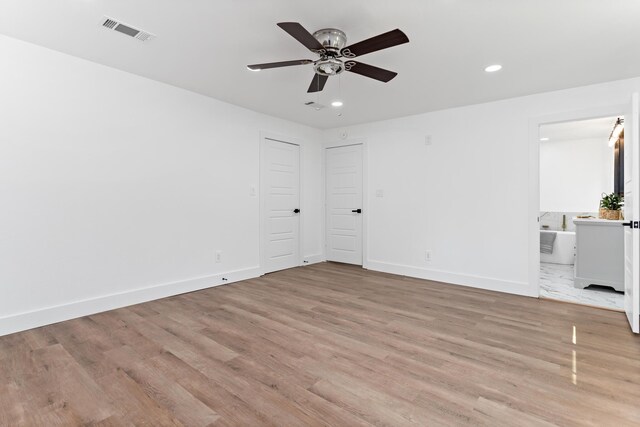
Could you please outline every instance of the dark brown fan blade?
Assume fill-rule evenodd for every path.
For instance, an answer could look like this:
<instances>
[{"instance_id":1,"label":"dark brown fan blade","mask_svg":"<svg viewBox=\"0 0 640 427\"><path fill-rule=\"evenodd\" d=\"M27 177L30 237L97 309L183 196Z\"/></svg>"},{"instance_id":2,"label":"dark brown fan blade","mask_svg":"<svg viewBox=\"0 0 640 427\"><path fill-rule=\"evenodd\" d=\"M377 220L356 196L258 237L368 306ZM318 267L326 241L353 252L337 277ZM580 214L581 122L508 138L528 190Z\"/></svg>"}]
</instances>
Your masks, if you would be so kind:
<instances>
[{"instance_id":1,"label":"dark brown fan blade","mask_svg":"<svg viewBox=\"0 0 640 427\"><path fill-rule=\"evenodd\" d=\"M328 76L321 75L316 73L311 83L307 92L312 93L322 91L328 79Z\"/></svg>"},{"instance_id":2,"label":"dark brown fan blade","mask_svg":"<svg viewBox=\"0 0 640 427\"><path fill-rule=\"evenodd\" d=\"M409 42L408 38L399 28L386 33L373 37L346 47L340 50L342 55L347 58L351 58L364 55L373 52L388 48L405 43Z\"/></svg>"},{"instance_id":3,"label":"dark brown fan blade","mask_svg":"<svg viewBox=\"0 0 640 427\"><path fill-rule=\"evenodd\" d=\"M307 31L301 24L294 22L284 22L276 24L310 50L315 52L317 51L324 50L324 48L320 42L314 38L312 34Z\"/></svg>"},{"instance_id":4,"label":"dark brown fan blade","mask_svg":"<svg viewBox=\"0 0 640 427\"><path fill-rule=\"evenodd\" d=\"M313 60L297 60L287 61L268 63L248 65L247 68L254 71L265 69L275 68L282 67L300 65L304 65L308 64L313 63Z\"/></svg>"},{"instance_id":5,"label":"dark brown fan blade","mask_svg":"<svg viewBox=\"0 0 640 427\"><path fill-rule=\"evenodd\" d=\"M371 78L381 81L386 83L394 78L398 73L384 69L366 64L353 61L347 61L345 64L345 70Z\"/></svg>"}]
</instances>

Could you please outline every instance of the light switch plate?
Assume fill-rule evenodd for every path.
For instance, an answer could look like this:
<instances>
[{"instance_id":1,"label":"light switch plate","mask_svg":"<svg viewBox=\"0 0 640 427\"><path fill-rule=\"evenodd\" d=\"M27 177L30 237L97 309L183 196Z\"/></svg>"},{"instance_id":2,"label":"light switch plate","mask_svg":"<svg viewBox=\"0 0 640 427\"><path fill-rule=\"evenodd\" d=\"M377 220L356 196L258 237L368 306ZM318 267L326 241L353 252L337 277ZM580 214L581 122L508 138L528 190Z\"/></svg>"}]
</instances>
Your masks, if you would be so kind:
<instances>
[{"instance_id":1,"label":"light switch plate","mask_svg":"<svg viewBox=\"0 0 640 427\"><path fill-rule=\"evenodd\" d=\"M425 145L427 146L431 146L432 144L432 139L431 135L426 135L425 138Z\"/></svg>"},{"instance_id":2,"label":"light switch plate","mask_svg":"<svg viewBox=\"0 0 640 427\"><path fill-rule=\"evenodd\" d=\"M384 193L382 189L377 189L375 195L376 193L376 197L380 198L384 197Z\"/></svg>"}]
</instances>

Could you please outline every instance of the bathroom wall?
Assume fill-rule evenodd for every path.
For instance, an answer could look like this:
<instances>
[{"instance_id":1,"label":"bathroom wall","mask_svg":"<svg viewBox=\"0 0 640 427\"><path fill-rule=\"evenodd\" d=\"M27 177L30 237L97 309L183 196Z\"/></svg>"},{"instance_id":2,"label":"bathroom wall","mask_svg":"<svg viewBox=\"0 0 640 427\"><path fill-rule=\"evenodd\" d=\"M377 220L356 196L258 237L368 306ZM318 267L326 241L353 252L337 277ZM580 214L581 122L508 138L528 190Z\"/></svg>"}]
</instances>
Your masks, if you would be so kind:
<instances>
[{"instance_id":1,"label":"bathroom wall","mask_svg":"<svg viewBox=\"0 0 640 427\"><path fill-rule=\"evenodd\" d=\"M607 135L602 138L579 139L569 140L553 140L540 143L540 210L544 212L593 212L598 210L600 198L603 192L609 193L613 192L613 170L614 150L608 146Z\"/></svg>"}]
</instances>

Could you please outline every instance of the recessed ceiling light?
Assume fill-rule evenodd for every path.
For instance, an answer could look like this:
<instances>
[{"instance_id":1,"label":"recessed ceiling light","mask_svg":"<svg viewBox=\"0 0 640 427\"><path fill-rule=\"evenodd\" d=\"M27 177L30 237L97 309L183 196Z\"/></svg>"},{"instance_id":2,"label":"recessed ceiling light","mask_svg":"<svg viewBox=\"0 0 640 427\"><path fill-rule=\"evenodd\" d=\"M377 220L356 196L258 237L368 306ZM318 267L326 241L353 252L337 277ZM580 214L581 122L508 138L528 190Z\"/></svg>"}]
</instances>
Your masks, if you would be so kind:
<instances>
[{"instance_id":1,"label":"recessed ceiling light","mask_svg":"<svg viewBox=\"0 0 640 427\"><path fill-rule=\"evenodd\" d=\"M331 105L334 107L339 107L343 106L343 102L339 100L336 100L331 103Z\"/></svg>"},{"instance_id":2,"label":"recessed ceiling light","mask_svg":"<svg viewBox=\"0 0 640 427\"><path fill-rule=\"evenodd\" d=\"M257 72L262 71L258 68L259 69L254 69L249 67L247 67L247 69L254 72Z\"/></svg>"},{"instance_id":3,"label":"recessed ceiling light","mask_svg":"<svg viewBox=\"0 0 640 427\"><path fill-rule=\"evenodd\" d=\"M498 71L502 69L502 66L498 64L494 64L494 65L487 66L485 69L485 71L490 73Z\"/></svg>"},{"instance_id":4,"label":"recessed ceiling light","mask_svg":"<svg viewBox=\"0 0 640 427\"><path fill-rule=\"evenodd\" d=\"M542 137L544 138L540 138L540 141L548 141L551 139L547 137Z\"/></svg>"}]
</instances>

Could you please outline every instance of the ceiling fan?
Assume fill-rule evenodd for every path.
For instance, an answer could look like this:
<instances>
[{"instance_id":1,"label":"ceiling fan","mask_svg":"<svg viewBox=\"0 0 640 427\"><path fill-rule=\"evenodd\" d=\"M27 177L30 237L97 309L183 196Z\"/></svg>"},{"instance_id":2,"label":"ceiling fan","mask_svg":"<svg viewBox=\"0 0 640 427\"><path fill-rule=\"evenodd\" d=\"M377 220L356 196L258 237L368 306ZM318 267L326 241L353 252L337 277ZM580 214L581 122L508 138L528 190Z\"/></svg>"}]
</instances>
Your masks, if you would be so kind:
<instances>
[{"instance_id":1,"label":"ceiling fan","mask_svg":"<svg viewBox=\"0 0 640 427\"><path fill-rule=\"evenodd\" d=\"M330 28L318 30L311 35L300 23L292 22L285 22L276 24L311 51L318 55L320 59L314 60L307 59L248 65L249 69L255 71L266 69L298 65L313 64L315 74L307 92L309 93L322 91L329 76L338 75L344 71L348 71L381 81L386 83L395 77L398 73L352 60L352 59L366 54L409 42L408 38L401 30L396 29L346 47L347 38L345 33L341 30Z\"/></svg>"}]
</instances>

